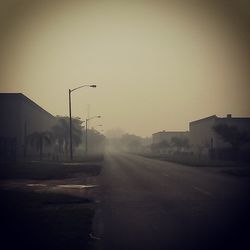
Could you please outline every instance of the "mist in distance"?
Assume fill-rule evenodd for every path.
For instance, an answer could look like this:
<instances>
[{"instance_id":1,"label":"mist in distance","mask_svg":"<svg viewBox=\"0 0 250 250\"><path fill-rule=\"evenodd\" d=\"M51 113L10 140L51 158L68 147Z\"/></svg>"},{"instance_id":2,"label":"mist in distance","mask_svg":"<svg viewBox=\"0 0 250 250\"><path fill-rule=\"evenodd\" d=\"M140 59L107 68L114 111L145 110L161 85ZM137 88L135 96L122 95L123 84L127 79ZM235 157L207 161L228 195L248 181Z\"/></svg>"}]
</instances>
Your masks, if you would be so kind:
<instances>
[{"instance_id":1,"label":"mist in distance","mask_svg":"<svg viewBox=\"0 0 250 250\"><path fill-rule=\"evenodd\" d=\"M231 113L235 116L249 116L249 29L249 8L239 1L232 1L226 4L221 1L193 1L186 3L179 1L59 1L16 1L1 1L1 20L0 33L1 37L0 92L20 92L25 94L53 115L68 115L68 100L67 91L82 84L93 83L99 85L95 90L85 89L74 93L72 99L72 115L86 120L88 110L86 105L90 104L90 115L101 114L106 130L118 127L130 134L146 137L157 131L166 130L188 130L188 122L214 114L221 116Z\"/></svg>"}]
</instances>

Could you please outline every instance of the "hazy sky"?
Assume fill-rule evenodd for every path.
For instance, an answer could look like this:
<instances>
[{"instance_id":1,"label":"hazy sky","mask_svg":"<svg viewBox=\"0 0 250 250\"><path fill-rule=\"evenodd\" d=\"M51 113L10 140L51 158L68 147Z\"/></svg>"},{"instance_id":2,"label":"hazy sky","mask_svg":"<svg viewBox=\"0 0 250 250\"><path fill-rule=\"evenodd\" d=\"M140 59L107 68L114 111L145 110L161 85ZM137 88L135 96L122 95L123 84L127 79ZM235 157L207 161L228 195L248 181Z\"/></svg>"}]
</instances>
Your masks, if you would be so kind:
<instances>
[{"instance_id":1,"label":"hazy sky","mask_svg":"<svg viewBox=\"0 0 250 250\"><path fill-rule=\"evenodd\" d=\"M226 5L219 1L206 1L211 4L200 1L83 1L52 1L0 0L0 92L22 92L45 109L54 115L68 115L68 89L84 84L95 83L99 86L95 89L84 88L72 93L72 116L86 117L88 103L90 107L90 116L102 114L103 118L91 124L94 126L102 123L105 130L118 127L130 133L147 136L160 130L188 130L188 122L215 114L223 116L230 112L235 116L250 116L249 85L250 74L249 59L249 5L245 6L243 1L225 1Z\"/></svg>"}]
</instances>

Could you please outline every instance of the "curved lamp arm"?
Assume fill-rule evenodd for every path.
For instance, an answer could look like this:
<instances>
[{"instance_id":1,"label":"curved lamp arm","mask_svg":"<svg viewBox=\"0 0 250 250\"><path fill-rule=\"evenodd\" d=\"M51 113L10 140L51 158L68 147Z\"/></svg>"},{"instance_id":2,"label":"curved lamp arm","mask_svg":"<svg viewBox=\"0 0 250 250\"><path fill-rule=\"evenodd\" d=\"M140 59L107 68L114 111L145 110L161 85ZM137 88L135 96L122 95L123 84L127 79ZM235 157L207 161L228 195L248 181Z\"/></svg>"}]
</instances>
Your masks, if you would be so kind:
<instances>
[{"instance_id":1,"label":"curved lamp arm","mask_svg":"<svg viewBox=\"0 0 250 250\"><path fill-rule=\"evenodd\" d=\"M95 116L90 118L87 118L86 121L93 120L91 119L97 118L101 118L100 114L99 116Z\"/></svg>"},{"instance_id":2,"label":"curved lamp arm","mask_svg":"<svg viewBox=\"0 0 250 250\"><path fill-rule=\"evenodd\" d=\"M73 89L70 89L70 92L72 92L80 88L86 87L90 87L94 88L98 87L95 85L87 84L85 85L84 85L77 87Z\"/></svg>"}]
</instances>

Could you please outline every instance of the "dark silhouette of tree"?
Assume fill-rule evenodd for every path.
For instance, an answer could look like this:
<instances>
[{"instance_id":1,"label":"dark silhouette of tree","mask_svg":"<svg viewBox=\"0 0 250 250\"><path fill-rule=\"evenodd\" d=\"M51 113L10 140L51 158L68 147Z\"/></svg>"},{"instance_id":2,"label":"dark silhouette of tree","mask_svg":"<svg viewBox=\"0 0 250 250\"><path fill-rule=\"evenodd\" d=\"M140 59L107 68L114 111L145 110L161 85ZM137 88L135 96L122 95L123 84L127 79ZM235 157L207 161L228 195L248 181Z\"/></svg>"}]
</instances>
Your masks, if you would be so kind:
<instances>
[{"instance_id":1,"label":"dark silhouette of tree","mask_svg":"<svg viewBox=\"0 0 250 250\"><path fill-rule=\"evenodd\" d=\"M168 141L164 140L160 142L159 143L158 145L160 149L165 149L170 147L171 146Z\"/></svg>"},{"instance_id":2,"label":"dark silhouette of tree","mask_svg":"<svg viewBox=\"0 0 250 250\"><path fill-rule=\"evenodd\" d=\"M65 116L57 116L57 122L52 128L52 132L54 136L55 140L55 142L58 146L60 155L61 154L68 154L69 150L69 117ZM78 118L72 118L72 142L73 148L77 147L82 141L83 130L82 123L81 119L77 117Z\"/></svg>"},{"instance_id":3,"label":"dark silhouette of tree","mask_svg":"<svg viewBox=\"0 0 250 250\"><path fill-rule=\"evenodd\" d=\"M52 132L54 136L56 145L58 145L59 153L62 154L66 153L68 151L69 137L69 126L67 123L66 117L59 117L58 115L57 120L57 124L52 127Z\"/></svg>"},{"instance_id":4,"label":"dark silhouette of tree","mask_svg":"<svg viewBox=\"0 0 250 250\"><path fill-rule=\"evenodd\" d=\"M238 159L238 155L240 150L243 145L249 142L250 142L250 138L248 133L246 131L242 131L236 126L224 124L218 124L213 127L213 130L221 137L223 141L229 143L231 146L235 154L236 159Z\"/></svg>"},{"instance_id":5,"label":"dark silhouette of tree","mask_svg":"<svg viewBox=\"0 0 250 250\"><path fill-rule=\"evenodd\" d=\"M132 151L137 151L140 149L138 148L142 146L142 138L136 135L125 133L127 134L125 134L121 137L120 142L122 146L122 147L124 150L134 152Z\"/></svg>"},{"instance_id":6,"label":"dark silhouette of tree","mask_svg":"<svg viewBox=\"0 0 250 250\"><path fill-rule=\"evenodd\" d=\"M104 135L103 135L99 132L93 128L92 129L88 129L88 147L90 152L93 153L100 153L104 151L105 137ZM85 133L84 131L84 135L85 137Z\"/></svg>"},{"instance_id":7,"label":"dark silhouette of tree","mask_svg":"<svg viewBox=\"0 0 250 250\"><path fill-rule=\"evenodd\" d=\"M188 138L184 137L172 137L171 140L172 145L177 148L177 152L182 151L180 150L184 148L185 149L186 149L190 147L189 141Z\"/></svg>"},{"instance_id":8,"label":"dark silhouette of tree","mask_svg":"<svg viewBox=\"0 0 250 250\"><path fill-rule=\"evenodd\" d=\"M198 158L201 158L202 155L204 150L209 148L210 146L209 142L205 141L207 142L200 143L202 144L196 146L198 151Z\"/></svg>"},{"instance_id":9,"label":"dark silhouette of tree","mask_svg":"<svg viewBox=\"0 0 250 250\"><path fill-rule=\"evenodd\" d=\"M159 153L163 150L165 150L171 147L170 143L168 141L164 140L163 140L158 143L151 144L151 151L154 153Z\"/></svg>"},{"instance_id":10,"label":"dark silhouette of tree","mask_svg":"<svg viewBox=\"0 0 250 250\"><path fill-rule=\"evenodd\" d=\"M158 151L158 144L154 143L150 145L150 149L152 153L157 153Z\"/></svg>"},{"instance_id":11,"label":"dark silhouette of tree","mask_svg":"<svg viewBox=\"0 0 250 250\"><path fill-rule=\"evenodd\" d=\"M142 143L138 140L133 140L129 142L127 146L128 146L129 150L133 152L138 152L140 151L142 147Z\"/></svg>"},{"instance_id":12,"label":"dark silhouette of tree","mask_svg":"<svg viewBox=\"0 0 250 250\"><path fill-rule=\"evenodd\" d=\"M31 147L35 147L40 156L40 160L42 160L43 150L45 146L48 146L52 144L52 139L53 141L52 134L50 132L46 131L42 132L35 132L27 136L27 140Z\"/></svg>"}]
</instances>

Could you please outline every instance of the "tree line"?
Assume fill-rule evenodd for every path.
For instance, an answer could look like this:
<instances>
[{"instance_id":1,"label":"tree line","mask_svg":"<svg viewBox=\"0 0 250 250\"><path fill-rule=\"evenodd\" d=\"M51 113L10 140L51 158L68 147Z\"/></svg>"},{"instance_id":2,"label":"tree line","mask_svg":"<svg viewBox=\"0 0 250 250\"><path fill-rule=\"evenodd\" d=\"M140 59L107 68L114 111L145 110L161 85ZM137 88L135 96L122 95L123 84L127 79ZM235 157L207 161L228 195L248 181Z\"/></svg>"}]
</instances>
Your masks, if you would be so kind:
<instances>
[{"instance_id":1,"label":"tree line","mask_svg":"<svg viewBox=\"0 0 250 250\"><path fill-rule=\"evenodd\" d=\"M196 145L198 152L198 156L200 157L202 153L205 148L209 149L213 154L224 154L226 158L231 158L236 160L239 158L244 146L250 143L250 136L248 131L240 129L236 126L222 123L221 124L217 124L212 127L212 131L213 131L218 135L220 139L228 145L223 148L217 149L212 148L211 144L207 142L201 145ZM172 137L170 141L163 140L158 143L151 144L151 152L154 153L178 153L187 151L192 148L193 145L191 145L188 138L184 137ZM232 153L231 157L227 157L229 153Z\"/></svg>"},{"instance_id":2,"label":"tree line","mask_svg":"<svg viewBox=\"0 0 250 250\"><path fill-rule=\"evenodd\" d=\"M38 132L38 131L32 133L26 136L26 140L25 145L26 148L31 148L36 151L39 155L40 161L43 157L44 151L48 147L53 149L51 154L55 158L64 158L69 155L70 142L69 135L69 117L65 116L56 116L56 125L52 126L50 130ZM76 150L79 146L84 144L83 141L86 135L82 120L78 117L74 117L72 120L72 144L73 150ZM103 143L104 139L104 136L94 129L90 129L88 132L88 142L94 144Z\"/></svg>"}]
</instances>

